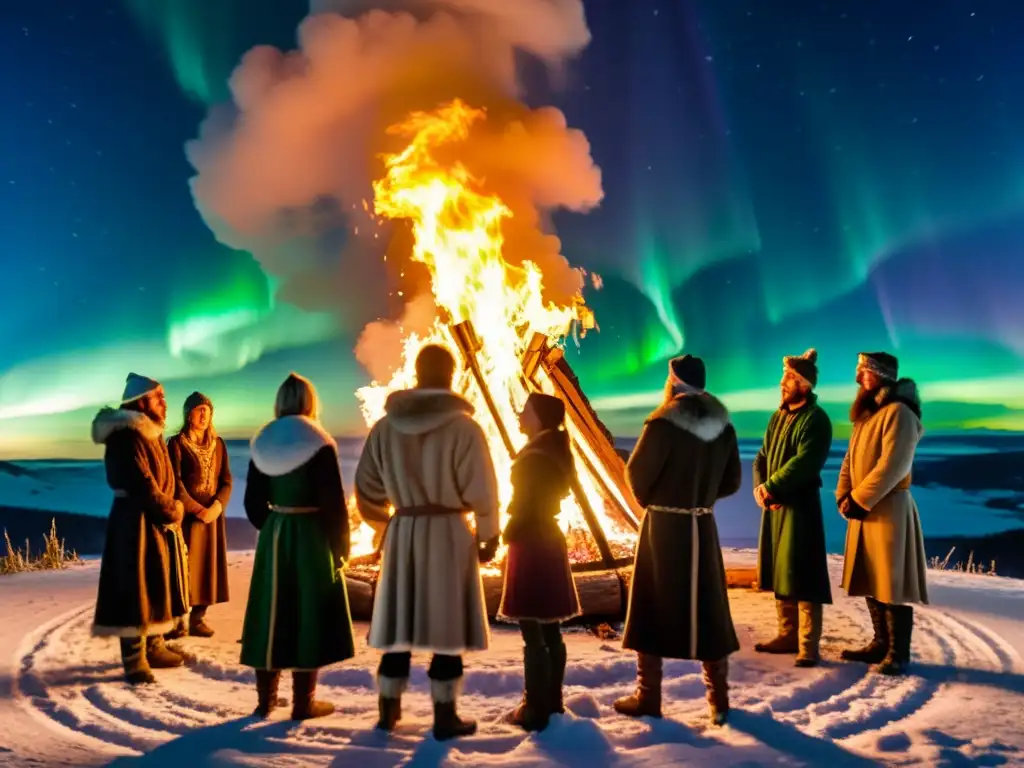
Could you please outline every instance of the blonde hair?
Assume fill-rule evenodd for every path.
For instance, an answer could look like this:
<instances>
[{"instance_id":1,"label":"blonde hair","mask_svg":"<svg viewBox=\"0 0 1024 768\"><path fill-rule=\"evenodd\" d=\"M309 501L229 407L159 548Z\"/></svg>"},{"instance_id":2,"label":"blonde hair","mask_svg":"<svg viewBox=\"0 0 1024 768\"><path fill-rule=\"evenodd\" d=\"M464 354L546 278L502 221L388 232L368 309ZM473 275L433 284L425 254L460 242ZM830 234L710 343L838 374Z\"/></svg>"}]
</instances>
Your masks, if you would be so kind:
<instances>
[{"instance_id":1,"label":"blonde hair","mask_svg":"<svg viewBox=\"0 0 1024 768\"><path fill-rule=\"evenodd\" d=\"M305 416L315 420L319 420L320 403L318 395L314 386L310 380L298 374L293 372L285 380L278 389L275 402L275 417L280 418L286 416Z\"/></svg>"}]
</instances>

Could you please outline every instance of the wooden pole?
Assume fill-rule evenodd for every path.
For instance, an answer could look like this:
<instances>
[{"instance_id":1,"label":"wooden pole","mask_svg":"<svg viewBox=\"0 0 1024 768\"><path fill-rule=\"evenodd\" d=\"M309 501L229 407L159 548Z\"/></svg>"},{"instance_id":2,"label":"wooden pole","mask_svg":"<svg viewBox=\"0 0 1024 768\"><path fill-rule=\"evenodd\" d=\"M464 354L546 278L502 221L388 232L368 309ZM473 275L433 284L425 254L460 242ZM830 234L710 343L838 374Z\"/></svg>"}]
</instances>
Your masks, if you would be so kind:
<instances>
[{"instance_id":1,"label":"wooden pole","mask_svg":"<svg viewBox=\"0 0 1024 768\"><path fill-rule=\"evenodd\" d=\"M480 350L481 346L470 321L467 320L451 326L453 338L461 351L467 365L478 385L482 395L510 457L515 457L516 450L491 393L477 359L477 354Z\"/></svg>"}]
</instances>

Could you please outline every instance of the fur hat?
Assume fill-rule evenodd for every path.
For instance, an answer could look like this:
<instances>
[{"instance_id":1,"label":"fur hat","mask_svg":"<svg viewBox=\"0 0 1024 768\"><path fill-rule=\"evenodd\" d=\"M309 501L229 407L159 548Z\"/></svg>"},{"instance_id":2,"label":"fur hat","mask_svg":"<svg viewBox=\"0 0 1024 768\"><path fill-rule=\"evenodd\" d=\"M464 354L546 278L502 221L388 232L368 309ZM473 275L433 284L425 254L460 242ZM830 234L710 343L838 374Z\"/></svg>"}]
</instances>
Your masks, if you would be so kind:
<instances>
[{"instance_id":1,"label":"fur hat","mask_svg":"<svg viewBox=\"0 0 1024 768\"><path fill-rule=\"evenodd\" d=\"M136 401L146 396L155 391L162 386L158 381L132 372L126 377L126 381L122 396L121 405Z\"/></svg>"},{"instance_id":2,"label":"fur hat","mask_svg":"<svg viewBox=\"0 0 1024 768\"><path fill-rule=\"evenodd\" d=\"M704 362L701 358L688 354L669 360L669 380L674 390L682 390L688 387L697 390L704 390L706 386L706 370Z\"/></svg>"},{"instance_id":3,"label":"fur hat","mask_svg":"<svg viewBox=\"0 0 1024 768\"><path fill-rule=\"evenodd\" d=\"M187 423L190 414L194 409L202 405L209 406L212 416L213 408L213 404L210 398L199 392L195 391L188 396L184 402L183 411L184 418Z\"/></svg>"},{"instance_id":4,"label":"fur hat","mask_svg":"<svg viewBox=\"0 0 1024 768\"><path fill-rule=\"evenodd\" d=\"M866 352L859 354L857 369L870 371L883 380L891 382L898 381L899 363L897 358L889 353L881 352Z\"/></svg>"},{"instance_id":5,"label":"fur hat","mask_svg":"<svg viewBox=\"0 0 1024 768\"><path fill-rule=\"evenodd\" d=\"M554 429L560 427L564 424L566 410L564 402L560 398L537 392L533 392L527 397L526 405L532 406L541 424L544 429Z\"/></svg>"},{"instance_id":6,"label":"fur hat","mask_svg":"<svg viewBox=\"0 0 1024 768\"><path fill-rule=\"evenodd\" d=\"M808 383L811 388L817 387L818 371L816 363L817 359L817 352L815 348L810 348L801 355L797 356L785 356L783 359L784 368L791 371Z\"/></svg>"}]
</instances>

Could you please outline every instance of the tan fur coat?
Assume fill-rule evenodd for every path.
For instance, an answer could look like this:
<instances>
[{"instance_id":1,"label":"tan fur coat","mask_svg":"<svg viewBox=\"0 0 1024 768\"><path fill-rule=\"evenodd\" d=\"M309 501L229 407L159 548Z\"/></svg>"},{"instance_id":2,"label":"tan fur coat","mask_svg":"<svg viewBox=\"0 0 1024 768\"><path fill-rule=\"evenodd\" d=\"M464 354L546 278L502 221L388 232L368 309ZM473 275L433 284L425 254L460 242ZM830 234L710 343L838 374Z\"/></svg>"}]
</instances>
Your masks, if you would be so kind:
<instances>
[{"instance_id":1,"label":"tan fur coat","mask_svg":"<svg viewBox=\"0 0 1024 768\"><path fill-rule=\"evenodd\" d=\"M841 469L836 495L839 501L849 492L853 501L868 512L865 520L849 520L846 540L843 587L852 596L871 596L884 603L927 603L926 562L923 533L917 506L911 492L911 470L917 445L923 433L921 421L915 410L916 388L910 380L903 381L878 393L878 409L863 414L855 423L848 450Z\"/></svg>"}]
</instances>

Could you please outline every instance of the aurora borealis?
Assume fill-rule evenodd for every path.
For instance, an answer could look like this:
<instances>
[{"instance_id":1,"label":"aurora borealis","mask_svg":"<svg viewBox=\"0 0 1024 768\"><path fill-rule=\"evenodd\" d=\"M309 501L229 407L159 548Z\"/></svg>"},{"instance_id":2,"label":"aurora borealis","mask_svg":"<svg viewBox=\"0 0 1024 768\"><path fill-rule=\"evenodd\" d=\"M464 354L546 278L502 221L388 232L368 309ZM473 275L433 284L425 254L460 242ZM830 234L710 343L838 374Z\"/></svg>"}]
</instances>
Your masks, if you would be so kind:
<instances>
[{"instance_id":1,"label":"aurora borealis","mask_svg":"<svg viewBox=\"0 0 1024 768\"><path fill-rule=\"evenodd\" d=\"M556 105L587 138L602 177L603 199L590 213L555 212L562 252L570 262L601 274L603 289L586 293L601 328L569 355L588 393L613 428L627 435L659 394L666 359L682 348L707 359L710 388L723 395L744 435L757 436L775 402L782 355L819 348L822 397L838 422L844 421L857 351L884 348L900 356L902 371L922 383L927 428L1024 428L1024 170L1021 26L1024 10L1006 2L942 3L923 14L916 5L878 1L786 4L700 0L589 1L584 4L591 40L580 56L550 78L527 61L522 67L530 106ZM311 233L303 243L219 243L197 209L188 184L195 172L184 152L211 109L218 120L238 58L257 44L291 49L309 0L129 0L104 2L86 15L72 0L4 5L0 56L9 75L0 86L8 117L0 125L6 178L0 178L4 247L0 317L0 455L74 455L90 451L87 426L96 407L117 399L128 369L165 379L172 409L197 387L215 399L220 432L244 436L270 416L275 386L291 368L314 378L325 400L325 420L338 433L361 428L354 390L367 379L351 351L366 320L402 313L382 258L402 243L377 243L380 268L353 267L353 235L330 225L330 200L283 212ZM573 29L571 16L552 13L546 22ZM443 6L472 7L486 0L438 0ZM354 8L354 2L319 0L318 8Z\"/></svg>"}]
</instances>

